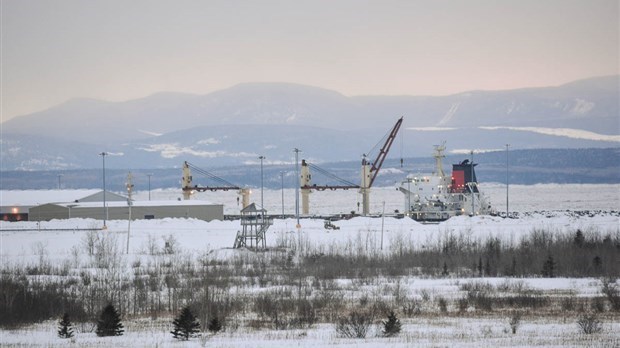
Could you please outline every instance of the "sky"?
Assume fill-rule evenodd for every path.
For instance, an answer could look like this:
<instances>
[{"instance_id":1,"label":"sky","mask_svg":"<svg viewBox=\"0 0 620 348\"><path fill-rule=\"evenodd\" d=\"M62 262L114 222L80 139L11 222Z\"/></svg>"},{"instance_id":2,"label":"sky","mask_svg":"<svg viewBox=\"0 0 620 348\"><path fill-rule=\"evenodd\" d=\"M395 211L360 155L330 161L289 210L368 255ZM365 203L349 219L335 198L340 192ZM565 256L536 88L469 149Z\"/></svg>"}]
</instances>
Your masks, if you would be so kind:
<instances>
[{"instance_id":1,"label":"sky","mask_svg":"<svg viewBox=\"0 0 620 348\"><path fill-rule=\"evenodd\" d=\"M92 98L113 101L131 100L164 91L205 94L246 82L289 82L331 89L346 95L444 95L473 90L494 90L558 85L588 77L619 74L619 0L404 0L266 0L262 1L212 0L1 0L1 121L48 108L74 98Z\"/></svg>"}]
</instances>

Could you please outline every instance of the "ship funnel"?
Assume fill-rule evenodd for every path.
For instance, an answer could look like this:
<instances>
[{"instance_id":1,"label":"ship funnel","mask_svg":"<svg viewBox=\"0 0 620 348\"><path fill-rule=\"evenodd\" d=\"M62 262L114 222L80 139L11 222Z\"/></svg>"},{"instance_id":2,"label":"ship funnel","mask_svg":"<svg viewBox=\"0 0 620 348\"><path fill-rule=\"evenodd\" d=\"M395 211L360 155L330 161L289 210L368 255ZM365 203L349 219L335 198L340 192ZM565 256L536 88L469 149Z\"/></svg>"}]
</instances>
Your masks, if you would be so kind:
<instances>
[{"instance_id":1,"label":"ship funnel","mask_svg":"<svg viewBox=\"0 0 620 348\"><path fill-rule=\"evenodd\" d=\"M478 193L477 180L475 171L474 167L478 164L468 161L470 160L466 159L458 164L453 164L452 175L451 193L458 193L471 192L471 189L469 183L475 183L472 185L474 193Z\"/></svg>"}]
</instances>

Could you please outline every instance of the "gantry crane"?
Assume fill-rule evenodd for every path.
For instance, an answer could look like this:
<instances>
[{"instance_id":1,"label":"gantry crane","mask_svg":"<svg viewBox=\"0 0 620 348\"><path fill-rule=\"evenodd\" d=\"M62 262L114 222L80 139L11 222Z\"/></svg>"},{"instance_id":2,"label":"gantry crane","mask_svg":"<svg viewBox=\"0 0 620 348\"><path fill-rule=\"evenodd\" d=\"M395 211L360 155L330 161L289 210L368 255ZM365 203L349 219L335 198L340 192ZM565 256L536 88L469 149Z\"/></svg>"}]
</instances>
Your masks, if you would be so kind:
<instances>
[{"instance_id":1,"label":"gantry crane","mask_svg":"<svg viewBox=\"0 0 620 348\"><path fill-rule=\"evenodd\" d=\"M370 189L375 180L403 122L403 116L396 123L388 134L385 142L373 162L369 162L365 154L362 160L361 177L361 181L360 185L356 185L338 177L314 165L302 160L300 188L302 196L302 214L309 214L309 195L313 189L318 191L344 189L358 189L362 196L362 211L364 216L369 214L369 199ZM312 185L311 178L310 168L317 170L323 174L339 181L342 185Z\"/></svg>"},{"instance_id":2,"label":"gantry crane","mask_svg":"<svg viewBox=\"0 0 620 348\"><path fill-rule=\"evenodd\" d=\"M249 205L249 196L251 192L249 188L242 188L230 182L207 171L197 167L189 162L185 161L183 167L182 189L185 201L186 200L190 199L192 192L219 191L238 190L238 194L242 196L242 209ZM217 186L204 186L192 185L193 178L191 173L191 169L218 183Z\"/></svg>"}]
</instances>

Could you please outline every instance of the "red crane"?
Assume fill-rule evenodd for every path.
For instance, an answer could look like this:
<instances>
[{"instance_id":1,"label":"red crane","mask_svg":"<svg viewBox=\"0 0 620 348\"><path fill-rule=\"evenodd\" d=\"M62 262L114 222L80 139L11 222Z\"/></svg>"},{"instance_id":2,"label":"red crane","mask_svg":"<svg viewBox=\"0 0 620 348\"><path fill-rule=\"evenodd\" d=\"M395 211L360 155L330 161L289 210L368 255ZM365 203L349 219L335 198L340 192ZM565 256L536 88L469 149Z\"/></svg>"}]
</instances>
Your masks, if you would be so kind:
<instances>
[{"instance_id":1,"label":"red crane","mask_svg":"<svg viewBox=\"0 0 620 348\"><path fill-rule=\"evenodd\" d=\"M362 181L360 185L354 184L324 170L317 166L302 160L301 176L302 202L302 214L309 214L309 196L310 190L314 189L318 191L344 189L359 189L363 196L364 206L364 215L368 215L369 205L369 190L372 186L397 135L403 121L403 117L400 117L387 136L387 138L373 162L368 162L365 155L362 161ZM340 182L340 185L321 185L311 184L311 179L310 168L314 169L322 174Z\"/></svg>"}]
</instances>

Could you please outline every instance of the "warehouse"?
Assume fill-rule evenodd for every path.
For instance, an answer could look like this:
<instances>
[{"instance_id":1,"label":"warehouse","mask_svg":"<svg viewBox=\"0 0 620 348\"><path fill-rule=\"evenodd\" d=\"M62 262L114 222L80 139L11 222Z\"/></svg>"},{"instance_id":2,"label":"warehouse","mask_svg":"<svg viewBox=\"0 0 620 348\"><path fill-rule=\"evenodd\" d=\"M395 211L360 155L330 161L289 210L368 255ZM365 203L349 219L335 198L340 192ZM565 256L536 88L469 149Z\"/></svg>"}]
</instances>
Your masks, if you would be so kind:
<instances>
[{"instance_id":1,"label":"warehouse","mask_svg":"<svg viewBox=\"0 0 620 348\"><path fill-rule=\"evenodd\" d=\"M131 209L131 220L142 219L183 218L193 218L207 221L224 219L222 204L213 204L207 201L191 200L182 200L178 201L142 201L132 202ZM101 202L49 203L30 208L29 220L34 221L48 221L54 219L83 218L90 218L102 220L125 220L129 218L129 208L127 201L123 202L113 201L115 202L106 202L106 210Z\"/></svg>"},{"instance_id":2,"label":"warehouse","mask_svg":"<svg viewBox=\"0 0 620 348\"><path fill-rule=\"evenodd\" d=\"M30 210L33 207L50 203L59 203L70 202L74 203L93 202L103 202L103 191L99 190L87 189L85 190L0 190L0 219L4 221L26 221L30 220L29 216ZM127 198L118 194L106 191L105 197L107 202L126 202Z\"/></svg>"}]
</instances>

